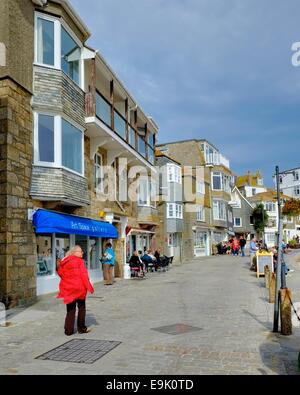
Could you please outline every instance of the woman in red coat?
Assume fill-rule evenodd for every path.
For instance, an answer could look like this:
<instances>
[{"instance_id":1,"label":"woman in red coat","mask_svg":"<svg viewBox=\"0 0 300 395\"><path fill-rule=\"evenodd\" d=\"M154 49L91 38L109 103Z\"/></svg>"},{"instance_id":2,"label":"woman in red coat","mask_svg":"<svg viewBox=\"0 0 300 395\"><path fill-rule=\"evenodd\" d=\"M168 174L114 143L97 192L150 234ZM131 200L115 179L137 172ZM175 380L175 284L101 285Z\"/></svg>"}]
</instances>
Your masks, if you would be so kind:
<instances>
[{"instance_id":1,"label":"woman in red coat","mask_svg":"<svg viewBox=\"0 0 300 395\"><path fill-rule=\"evenodd\" d=\"M64 302L67 306L67 313L65 321L65 334L69 336L74 333L74 328L76 308L76 303L78 307L77 329L79 333L87 333L88 330L85 324L85 318L86 312L85 301L88 290L91 293L95 292L92 285L90 282L87 270L83 259L82 258L83 252L80 246L77 245L71 249L61 261L58 268L58 273L61 278L59 286L59 293L56 298L63 298Z\"/></svg>"}]
</instances>

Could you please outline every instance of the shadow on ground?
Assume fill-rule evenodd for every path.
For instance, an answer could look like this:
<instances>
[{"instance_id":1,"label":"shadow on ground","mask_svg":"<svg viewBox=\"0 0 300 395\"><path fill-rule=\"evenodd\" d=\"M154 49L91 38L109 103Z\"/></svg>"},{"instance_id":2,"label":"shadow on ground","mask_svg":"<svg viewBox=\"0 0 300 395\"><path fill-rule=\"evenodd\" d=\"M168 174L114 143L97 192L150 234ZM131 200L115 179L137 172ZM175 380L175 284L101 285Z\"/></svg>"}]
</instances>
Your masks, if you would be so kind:
<instances>
[{"instance_id":1,"label":"shadow on ground","mask_svg":"<svg viewBox=\"0 0 300 395\"><path fill-rule=\"evenodd\" d=\"M300 345L296 343L294 338L290 343L290 339L282 335L278 334L271 333L268 337L268 341L260 346L260 353L262 361L266 367L274 372L279 375L300 375L300 373L298 370L298 356Z\"/></svg>"}]
</instances>

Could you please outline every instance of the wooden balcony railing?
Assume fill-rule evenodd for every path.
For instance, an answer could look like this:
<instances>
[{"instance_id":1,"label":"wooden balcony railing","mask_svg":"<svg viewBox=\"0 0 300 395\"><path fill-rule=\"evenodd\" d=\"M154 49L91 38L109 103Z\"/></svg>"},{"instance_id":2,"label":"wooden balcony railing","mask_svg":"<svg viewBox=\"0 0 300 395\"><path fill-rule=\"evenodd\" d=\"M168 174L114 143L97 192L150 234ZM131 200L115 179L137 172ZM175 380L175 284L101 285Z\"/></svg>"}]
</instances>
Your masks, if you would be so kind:
<instances>
[{"instance_id":1,"label":"wooden balcony railing","mask_svg":"<svg viewBox=\"0 0 300 395\"><path fill-rule=\"evenodd\" d=\"M90 92L86 93L85 98L86 117L96 117L112 130L128 144L153 165L155 157L154 152L154 147L147 143L145 137L140 135L136 129L126 119L118 110L114 109L107 99L97 90L96 93ZM114 129L112 126L112 121L114 124Z\"/></svg>"}]
</instances>

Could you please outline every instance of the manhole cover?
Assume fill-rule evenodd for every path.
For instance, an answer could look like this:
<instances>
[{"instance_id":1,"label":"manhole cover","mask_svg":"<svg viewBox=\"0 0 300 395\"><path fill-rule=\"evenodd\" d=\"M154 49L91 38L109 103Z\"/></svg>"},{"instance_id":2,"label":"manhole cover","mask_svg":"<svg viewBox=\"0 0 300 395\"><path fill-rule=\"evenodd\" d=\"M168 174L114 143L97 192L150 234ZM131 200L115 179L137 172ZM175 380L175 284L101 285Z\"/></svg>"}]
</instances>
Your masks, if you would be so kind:
<instances>
[{"instance_id":1,"label":"manhole cover","mask_svg":"<svg viewBox=\"0 0 300 395\"><path fill-rule=\"evenodd\" d=\"M184 333L192 332L202 330L202 328L195 327L184 324L173 324L175 325L170 325L156 328L152 328L153 330L167 334L176 335Z\"/></svg>"},{"instance_id":2,"label":"manhole cover","mask_svg":"<svg viewBox=\"0 0 300 395\"><path fill-rule=\"evenodd\" d=\"M66 362L80 363L91 364L99 359L122 343L117 341L97 340L78 339L74 339L35 358L36 359L57 361Z\"/></svg>"}]
</instances>

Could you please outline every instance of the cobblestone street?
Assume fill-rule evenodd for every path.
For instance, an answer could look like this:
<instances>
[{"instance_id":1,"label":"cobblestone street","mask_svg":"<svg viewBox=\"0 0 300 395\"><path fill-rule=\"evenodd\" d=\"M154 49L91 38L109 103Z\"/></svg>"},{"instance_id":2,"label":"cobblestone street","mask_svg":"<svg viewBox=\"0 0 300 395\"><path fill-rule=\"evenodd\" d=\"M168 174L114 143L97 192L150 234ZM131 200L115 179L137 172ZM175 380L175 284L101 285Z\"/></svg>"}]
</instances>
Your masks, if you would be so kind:
<instances>
[{"instance_id":1,"label":"cobblestone street","mask_svg":"<svg viewBox=\"0 0 300 395\"><path fill-rule=\"evenodd\" d=\"M199 259L182 266L173 267L167 272L149 273L147 279L117 280L114 286L106 287L101 284L96 285L96 293L87 299L87 325L92 328L91 334L83 335L76 334L68 338L62 333L66 307L52 295L40 299L38 303L30 308L8 313L7 321L11 324L5 328L0 328L0 374L7 374L147 374L207 374L276 375L297 374L297 359L300 346L300 327L293 327L293 336L283 336L272 333L274 307L268 303L268 294L264 286L264 278L257 279L255 273L249 270L249 258L222 256ZM93 364L82 364L37 360L36 357L74 338L118 341L122 343ZM300 265L290 260L289 265L295 270L287 279L295 302L300 301ZM175 335L163 333L153 329L174 324L185 324L199 329L185 333L183 327L178 327L183 332Z\"/></svg>"}]
</instances>

